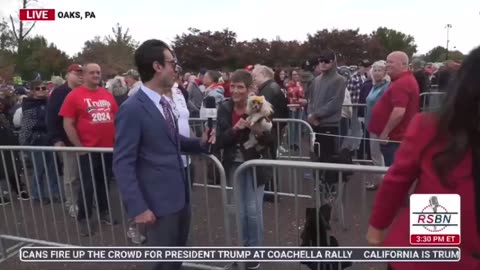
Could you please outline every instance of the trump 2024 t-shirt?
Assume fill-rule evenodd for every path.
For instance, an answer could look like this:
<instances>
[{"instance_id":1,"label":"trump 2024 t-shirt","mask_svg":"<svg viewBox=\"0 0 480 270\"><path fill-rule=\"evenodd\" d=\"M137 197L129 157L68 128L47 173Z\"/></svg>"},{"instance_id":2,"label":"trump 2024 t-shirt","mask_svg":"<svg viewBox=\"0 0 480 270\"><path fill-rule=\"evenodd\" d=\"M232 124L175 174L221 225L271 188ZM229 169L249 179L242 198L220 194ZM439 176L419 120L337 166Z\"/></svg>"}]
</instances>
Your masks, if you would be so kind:
<instances>
[{"instance_id":1,"label":"trump 2024 t-shirt","mask_svg":"<svg viewBox=\"0 0 480 270\"><path fill-rule=\"evenodd\" d=\"M66 98L60 110L59 115L66 118L70 118L74 119L76 128L80 141L84 147L113 147L115 131L114 124L114 118L115 114L118 110L118 106L112 94L102 87L95 90L90 90L84 86L80 86L69 93Z\"/></svg>"}]
</instances>

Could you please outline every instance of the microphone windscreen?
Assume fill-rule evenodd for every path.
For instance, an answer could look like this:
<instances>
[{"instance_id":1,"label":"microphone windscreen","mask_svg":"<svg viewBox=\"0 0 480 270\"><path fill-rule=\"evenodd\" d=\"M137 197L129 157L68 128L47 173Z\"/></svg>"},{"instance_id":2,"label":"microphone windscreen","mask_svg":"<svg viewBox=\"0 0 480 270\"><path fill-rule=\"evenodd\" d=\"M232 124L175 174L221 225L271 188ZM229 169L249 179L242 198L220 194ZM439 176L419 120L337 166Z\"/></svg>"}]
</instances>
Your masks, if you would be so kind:
<instances>
[{"instance_id":1,"label":"microphone windscreen","mask_svg":"<svg viewBox=\"0 0 480 270\"><path fill-rule=\"evenodd\" d=\"M216 102L215 98L211 96L207 96L204 101L205 108L210 109L216 109Z\"/></svg>"}]
</instances>

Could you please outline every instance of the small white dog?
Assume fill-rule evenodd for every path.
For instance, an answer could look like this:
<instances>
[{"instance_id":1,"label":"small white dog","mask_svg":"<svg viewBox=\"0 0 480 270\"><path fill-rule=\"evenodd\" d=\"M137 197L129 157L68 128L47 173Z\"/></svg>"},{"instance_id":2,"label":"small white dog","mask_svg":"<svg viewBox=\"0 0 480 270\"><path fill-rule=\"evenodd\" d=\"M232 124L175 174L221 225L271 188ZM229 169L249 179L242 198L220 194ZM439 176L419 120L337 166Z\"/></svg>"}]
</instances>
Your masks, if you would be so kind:
<instances>
[{"instance_id":1,"label":"small white dog","mask_svg":"<svg viewBox=\"0 0 480 270\"><path fill-rule=\"evenodd\" d=\"M250 125L252 130L250 133L249 140L243 145L246 150L255 146L257 151L260 151L263 147L259 145L255 135L254 129L262 131L270 131L273 125L270 118L273 113L273 109L271 104L265 100L264 96L250 96L248 99L246 113L248 116L246 120L248 121Z\"/></svg>"}]
</instances>

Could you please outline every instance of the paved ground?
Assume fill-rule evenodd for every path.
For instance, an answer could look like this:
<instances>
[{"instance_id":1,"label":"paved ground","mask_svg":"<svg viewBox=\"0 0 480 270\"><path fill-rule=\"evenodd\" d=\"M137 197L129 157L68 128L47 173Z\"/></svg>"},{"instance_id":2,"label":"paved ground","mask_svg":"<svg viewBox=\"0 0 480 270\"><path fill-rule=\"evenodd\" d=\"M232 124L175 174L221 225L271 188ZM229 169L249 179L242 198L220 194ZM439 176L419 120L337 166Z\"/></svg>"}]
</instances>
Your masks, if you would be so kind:
<instances>
[{"instance_id":1,"label":"paved ground","mask_svg":"<svg viewBox=\"0 0 480 270\"><path fill-rule=\"evenodd\" d=\"M63 243L78 245L111 246L131 245L125 235L126 227L125 218L120 210L122 209L115 186L113 185L111 195L113 214L121 223L112 227L103 225L92 238L78 237L76 225L73 219L65 215L60 205L53 205L43 206L29 201L17 202L4 207L0 205L0 233L18 235L25 237ZM226 239L230 239L234 245L237 243L233 216L228 215L231 225L231 235L225 236L224 215L220 190L215 188L195 187L193 193L193 221L190 245L199 246L219 246L226 245ZM304 222L305 208L314 206L312 199L286 197L280 196L277 208L271 203L265 203L264 208L265 236L265 245L274 246L299 246L300 235ZM342 230L339 221L332 222L334 232L342 246L359 246L366 245L364 238L370 209L374 193L368 192L364 194L360 175L354 175L347 184L346 205L345 211L347 230ZM142 265L133 263L111 264L95 264L81 263L77 264L51 263L20 263L14 252L12 258L0 263L1 270L58 270L66 268L72 270L95 269L100 267L104 270L123 269L127 270L143 269ZM285 170L279 171L281 190L287 192L294 192L293 175L297 175L297 189L299 194L312 194L312 182L308 180L303 180L303 171ZM308 269L296 263L271 263L262 265L261 269ZM387 269L382 265L357 264L348 269L356 270L377 269ZM205 179L205 163L197 160L196 180ZM10 247L13 243L7 241L6 245Z\"/></svg>"}]
</instances>

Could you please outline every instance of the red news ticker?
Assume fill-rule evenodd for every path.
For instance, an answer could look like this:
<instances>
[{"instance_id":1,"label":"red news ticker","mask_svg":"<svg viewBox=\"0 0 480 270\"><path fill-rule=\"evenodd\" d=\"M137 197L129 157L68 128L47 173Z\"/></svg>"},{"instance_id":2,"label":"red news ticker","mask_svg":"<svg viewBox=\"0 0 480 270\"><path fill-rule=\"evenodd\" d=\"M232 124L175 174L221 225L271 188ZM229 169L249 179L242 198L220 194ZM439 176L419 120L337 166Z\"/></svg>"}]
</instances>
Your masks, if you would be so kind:
<instances>
[{"instance_id":1,"label":"red news ticker","mask_svg":"<svg viewBox=\"0 0 480 270\"><path fill-rule=\"evenodd\" d=\"M411 237L410 242L413 245L456 245L460 244L461 238L460 240L460 235L425 235L416 234L409 236Z\"/></svg>"},{"instance_id":2,"label":"red news ticker","mask_svg":"<svg viewBox=\"0 0 480 270\"><path fill-rule=\"evenodd\" d=\"M55 9L20 9L19 13L19 17L21 21L51 21L55 20Z\"/></svg>"}]
</instances>

